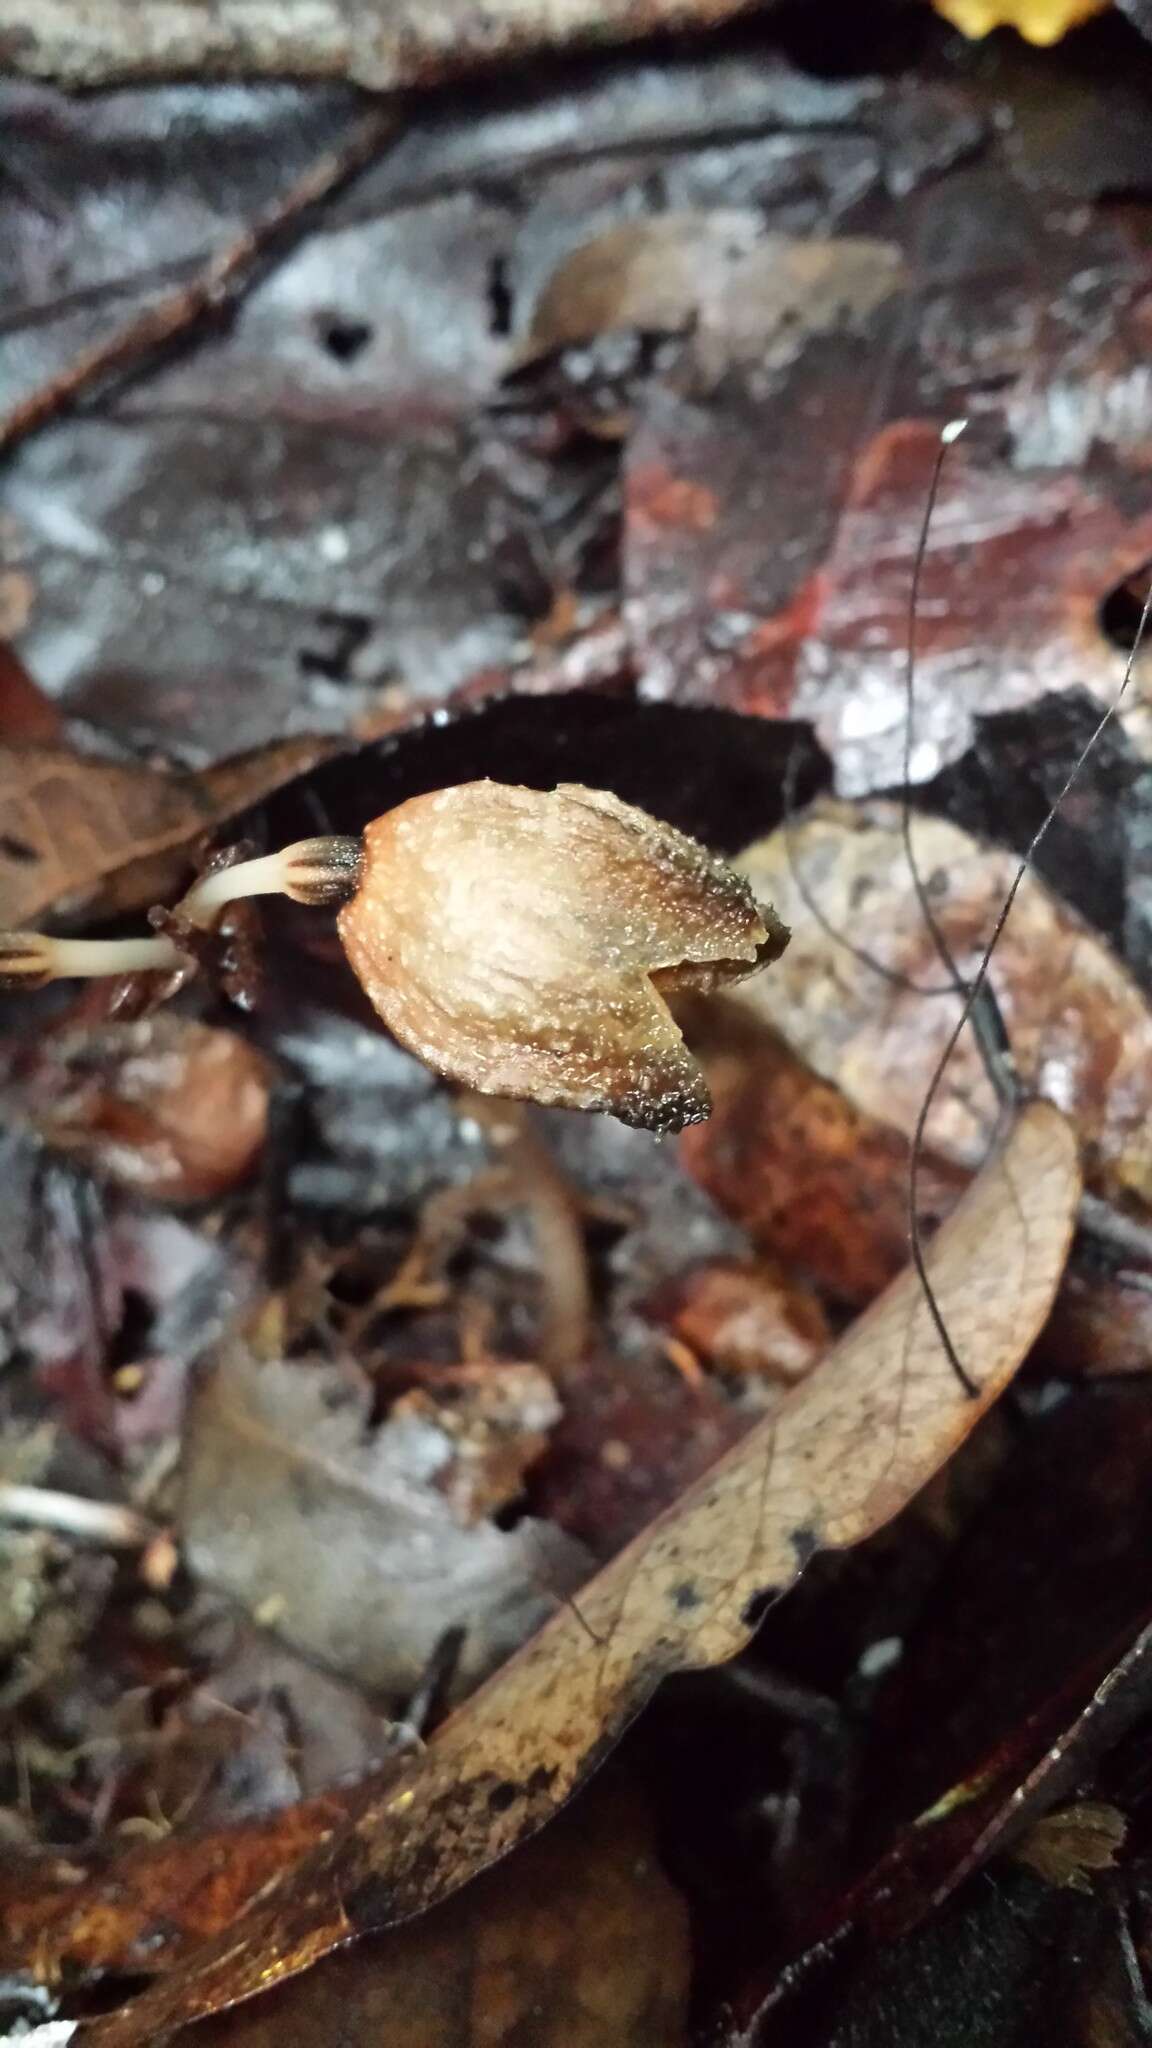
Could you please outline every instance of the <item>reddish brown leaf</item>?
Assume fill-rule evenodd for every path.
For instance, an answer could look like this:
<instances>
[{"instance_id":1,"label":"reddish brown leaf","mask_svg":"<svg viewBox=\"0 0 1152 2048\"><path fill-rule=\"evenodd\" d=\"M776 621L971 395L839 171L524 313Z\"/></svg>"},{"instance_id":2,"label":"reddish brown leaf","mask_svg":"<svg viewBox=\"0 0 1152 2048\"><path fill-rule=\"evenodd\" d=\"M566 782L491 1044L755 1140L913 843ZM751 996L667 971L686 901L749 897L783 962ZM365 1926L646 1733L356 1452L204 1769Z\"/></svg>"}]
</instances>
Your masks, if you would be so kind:
<instances>
[{"instance_id":1,"label":"reddish brown leaf","mask_svg":"<svg viewBox=\"0 0 1152 2048\"><path fill-rule=\"evenodd\" d=\"M0 639L0 733L5 744L56 743L62 738L63 722L59 709L40 689L21 660L6 640ZM18 572L12 572L8 578L0 577L0 631L17 629L7 623L5 583L14 582Z\"/></svg>"},{"instance_id":2,"label":"reddish brown leaf","mask_svg":"<svg viewBox=\"0 0 1152 2048\"><path fill-rule=\"evenodd\" d=\"M891 1517L949 1456L1011 1376L1047 1313L1064 1264L1080 1190L1076 1143L1069 1126L1051 1105L1031 1103L936 1237L929 1256L939 1307L981 1393L967 1399L952 1372L915 1278L906 1271L769 1420L757 1427L670 1511L581 1592L578 1614L566 1607L433 1738L426 1751L381 1793L366 1786L353 1822L191 1963L120 2011L80 2030L102 2048L131 2048L296 1973L342 1942L436 1903L539 1827L585 1775L666 1671L728 1659L748 1641L763 1594L789 1584L814 1547L852 1544Z\"/></svg>"},{"instance_id":3,"label":"reddish brown leaf","mask_svg":"<svg viewBox=\"0 0 1152 2048\"><path fill-rule=\"evenodd\" d=\"M1097 616L1102 597L1152 553L1152 516L1131 517L1120 492L1028 450L1009 461L962 442L948 457L923 574L918 634L915 780L926 780L968 746L973 714L1021 706L1045 692L1085 686L1106 703L1119 686L1126 654L1106 638ZM929 483L939 447L938 422L904 419L887 427L859 454L831 555L821 570L818 611L797 668L792 715L814 717L819 736L836 761L839 785L849 795L899 784L903 774L909 587Z\"/></svg>"},{"instance_id":4,"label":"reddish brown leaf","mask_svg":"<svg viewBox=\"0 0 1152 2048\"><path fill-rule=\"evenodd\" d=\"M831 1296L857 1307L867 1304L900 1269L907 1255L908 1138L878 1114L859 1109L835 1083L821 1079L751 1007L725 998L692 1015L690 1035L704 1061L715 1106L711 1121L684 1133L679 1143L686 1166L728 1214L740 1222L761 1248L788 1267L800 1266ZM965 1171L937 1155L927 1157L920 1183L925 1214L942 1213L967 1180ZM804 924L798 942L810 949L810 929Z\"/></svg>"},{"instance_id":5,"label":"reddish brown leaf","mask_svg":"<svg viewBox=\"0 0 1152 2048\"><path fill-rule=\"evenodd\" d=\"M129 1191L174 1203L200 1202L221 1195L249 1173L265 1141L271 1071L265 1058L237 1035L169 1011L133 1023L74 1028L49 1037L40 1049L33 1072L24 1075L24 1103L48 1142Z\"/></svg>"},{"instance_id":6,"label":"reddish brown leaf","mask_svg":"<svg viewBox=\"0 0 1152 2048\"><path fill-rule=\"evenodd\" d=\"M208 1833L131 1846L112 1859L54 1857L19 1866L0 1877L4 1953L11 1967L54 1977L63 1963L96 1973L148 1971L180 1961L235 1920L261 1891L347 1824L354 1794L346 1788L300 1802L270 1816Z\"/></svg>"},{"instance_id":7,"label":"reddish brown leaf","mask_svg":"<svg viewBox=\"0 0 1152 2048\"><path fill-rule=\"evenodd\" d=\"M818 1298L773 1262L728 1260L691 1269L650 1304L650 1312L668 1323L677 1339L719 1371L737 1378L747 1377L786 1387L806 1376L830 1341L828 1325Z\"/></svg>"}]
</instances>

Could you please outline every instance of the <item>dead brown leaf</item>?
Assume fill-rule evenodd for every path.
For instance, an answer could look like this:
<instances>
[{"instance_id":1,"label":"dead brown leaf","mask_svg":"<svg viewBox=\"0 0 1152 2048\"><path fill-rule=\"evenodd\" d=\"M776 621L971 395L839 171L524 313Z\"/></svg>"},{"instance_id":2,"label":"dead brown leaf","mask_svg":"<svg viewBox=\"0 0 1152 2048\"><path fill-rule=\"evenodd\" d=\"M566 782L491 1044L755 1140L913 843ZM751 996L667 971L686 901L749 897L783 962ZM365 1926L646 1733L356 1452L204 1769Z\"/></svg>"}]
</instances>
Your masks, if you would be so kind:
<instances>
[{"instance_id":1,"label":"dead brown leaf","mask_svg":"<svg viewBox=\"0 0 1152 2048\"><path fill-rule=\"evenodd\" d=\"M1083 1801L1041 1817L1013 1852L1016 1861L1026 1864L1050 1884L1089 1891L1088 1873L1111 1869L1126 1839L1127 1821L1114 1806L1094 1801Z\"/></svg>"},{"instance_id":2,"label":"dead brown leaf","mask_svg":"<svg viewBox=\"0 0 1152 2048\"><path fill-rule=\"evenodd\" d=\"M527 1519L505 1532L487 1518L487 1510L514 1498L560 1407L547 1376L531 1365L496 1364L461 1388L401 1397L378 1430L368 1427L373 1391L350 1364L256 1359L235 1346L220 1359L195 1404L186 1441L182 1524L189 1562L199 1577L236 1595L290 1643L358 1684L403 1699L413 1691L446 1630L464 1624L468 1631L457 1674L460 1687L473 1687L539 1626L554 1605L555 1588L578 1582L586 1570L584 1555L552 1529ZM504 1486L498 1503L492 1495L498 1473Z\"/></svg>"},{"instance_id":3,"label":"dead brown leaf","mask_svg":"<svg viewBox=\"0 0 1152 2048\"><path fill-rule=\"evenodd\" d=\"M1073 1129L1051 1104L1031 1102L934 1239L928 1258L940 1311L980 1392L967 1399L953 1375L915 1276L906 1270L788 1399L647 1531L560 1612L436 1734L425 1752L381 1791L365 1785L353 1820L189 1963L117 2013L82 2026L77 2037L106 2048L155 2047L172 2029L305 1970L331 1948L438 1902L540 1827L603 1755L663 1674L728 1659L747 1643L765 1595L788 1585L814 1549L853 1544L892 1516L946 1460L1015 1371L1047 1313L1064 1265L1081 1191Z\"/></svg>"},{"instance_id":4,"label":"dead brown leaf","mask_svg":"<svg viewBox=\"0 0 1152 2048\"><path fill-rule=\"evenodd\" d=\"M1026 431L1017 439L1014 461L977 436L953 450L943 476L921 580L916 666L917 704L912 779L918 783L959 758L971 743L974 715L1015 709L1045 693L1084 688L1104 706L1118 689L1127 655L1099 630L1100 595L1124 580L1152 551L1152 517L1131 511L1101 469L1045 454L1042 428L1030 447ZM855 797L902 781L909 587L928 487L939 446L939 419L908 418L892 421L858 447L831 549L810 589L813 611L785 701L792 716L809 716L836 766L838 789ZM1120 719L1142 753L1146 751L1148 722L1142 682ZM1051 385L1040 404L1051 429Z\"/></svg>"},{"instance_id":5,"label":"dead brown leaf","mask_svg":"<svg viewBox=\"0 0 1152 2048\"><path fill-rule=\"evenodd\" d=\"M939 988L944 978L915 895L901 841L898 806L874 801L859 806L819 803L786 835L778 832L748 851L740 863L755 888L767 890L795 933L784 960L733 1000L804 1049L805 1058L864 1112L907 1134L913 1129L923 1097L924 1079L952 1033L960 1003L951 993L927 996L884 980L821 927L803 900L796 877L834 929L916 984ZM991 976L1023 1082L1073 1117L1082 1142L1087 1180L1102 1194L1152 1199L1152 1016L1138 986L1102 940L1032 874L1021 890L992 962ZM982 844L946 821L917 816L912 840L939 924L963 973L974 971L1017 867L1017 855ZM977 1048L967 1033L955 1052L927 1126L927 1143L947 1158L975 1163L995 1122L995 1105Z\"/></svg>"},{"instance_id":6,"label":"dead brown leaf","mask_svg":"<svg viewBox=\"0 0 1152 2048\"><path fill-rule=\"evenodd\" d=\"M543 287L517 360L522 364L612 331L678 332L695 327L694 359L707 382L735 363L789 360L812 335L859 325L896 289L904 272L898 251L889 243L864 239L801 240L764 232L761 215L748 210L680 211L614 226L569 253Z\"/></svg>"},{"instance_id":7,"label":"dead brown leaf","mask_svg":"<svg viewBox=\"0 0 1152 2048\"><path fill-rule=\"evenodd\" d=\"M5 744L57 743L62 739L63 721L59 708L43 693L5 636L0 638L0 730ZM0 576L0 636L19 631L25 622L11 587L21 579L21 572L12 571Z\"/></svg>"},{"instance_id":8,"label":"dead brown leaf","mask_svg":"<svg viewBox=\"0 0 1152 2048\"><path fill-rule=\"evenodd\" d=\"M272 1998L211 2022L189 2037L188 2048L313 2048L314 2044L354 2039L358 2048L491 2048L526 2040L535 2048L679 2048L686 2038L689 1953L686 1909L657 1863L651 1824L634 1789L613 1772L593 1786L545 1835L432 1914L337 1955Z\"/></svg>"},{"instance_id":9,"label":"dead brown leaf","mask_svg":"<svg viewBox=\"0 0 1152 2048\"><path fill-rule=\"evenodd\" d=\"M314 736L284 741L195 774L110 762L48 745L0 747L0 925L11 928L34 923L48 909L74 911L88 903L99 887L117 877L118 886L103 906L127 910L158 894L156 863L183 850L333 751L332 742Z\"/></svg>"}]
</instances>

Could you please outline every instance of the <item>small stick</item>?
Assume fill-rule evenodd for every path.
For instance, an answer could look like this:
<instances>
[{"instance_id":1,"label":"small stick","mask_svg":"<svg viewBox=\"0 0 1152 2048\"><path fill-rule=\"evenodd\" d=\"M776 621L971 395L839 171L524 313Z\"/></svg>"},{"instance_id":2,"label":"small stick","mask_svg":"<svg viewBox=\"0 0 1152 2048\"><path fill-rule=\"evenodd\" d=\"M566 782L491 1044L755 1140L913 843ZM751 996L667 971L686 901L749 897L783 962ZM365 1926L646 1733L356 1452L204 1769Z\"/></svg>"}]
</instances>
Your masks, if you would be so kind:
<instances>
[{"instance_id":1,"label":"small stick","mask_svg":"<svg viewBox=\"0 0 1152 2048\"><path fill-rule=\"evenodd\" d=\"M32 1485L0 1483L0 1520L18 1522L119 1548L137 1549L145 1547L157 1533L156 1526L130 1507L90 1499Z\"/></svg>"},{"instance_id":2,"label":"small stick","mask_svg":"<svg viewBox=\"0 0 1152 2048\"><path fill-rule=\"evenodd\" d=\"M377 109L353 129L344 142L316 159L258 220L246 227L231 245L210 259L198 275L153 303L103 340L86 349L63 370L17 403L0 421L0 455L73 408L84 397L111 378L142 366L161 346L187 334L201 321L237 300L253 281L257 265L281 243L285 254L293 231L301 228L307 214L365 167L396 132L396 114Z\"/></svg>"}]
</instances>

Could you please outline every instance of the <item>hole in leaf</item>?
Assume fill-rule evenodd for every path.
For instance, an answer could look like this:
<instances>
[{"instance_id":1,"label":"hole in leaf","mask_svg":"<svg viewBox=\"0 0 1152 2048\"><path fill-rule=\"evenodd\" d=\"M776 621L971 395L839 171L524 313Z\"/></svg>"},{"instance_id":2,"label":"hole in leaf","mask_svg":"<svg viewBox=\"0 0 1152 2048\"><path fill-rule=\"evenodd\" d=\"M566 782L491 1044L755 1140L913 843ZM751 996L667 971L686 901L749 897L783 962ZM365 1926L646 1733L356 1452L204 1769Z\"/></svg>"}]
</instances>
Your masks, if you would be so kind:
<instances>
[{"instance_id":1,"label":"hole in leaf","mask_svg":"<svg viewBox=\"0 0 1152 2048\"><path fill-rule=\"evenodd\" d=\"M371 634L373 621L362 615L325 611L318 614L316 620L317 630L327 638L326 645L300 648L297 657L299 672L306 677L320 677L335 683L352 683L355 679L353 668L355 658Z\"/></svg>"},{"instance_id":2,"label":"hole in leaf","mask_svg":"<svg viewBox=\"0 0 1152 2048\"><path fill-rule=\"evenodd\" d=\"M509 279L507 256L497 253L491 258L488 273L489 331L495 338L507 338L512 330L514 307L514 296Z\"/></svg>"},{"instance_id":3,"label":"hole in leaf","mask_svg":"<svg viewBox=\"0 0 1152 2048\"><path fill-rule=\"evenodd\" d=\"M371 325L363 321L343 320L333 318L324 322L321 328L321 340L329 355L342 364L351 363L360 355L372 339L373 331Z\"/></svg>"},{"instance_id":4,"label":"hole in leaf","mask_svg":"<svg viewBox=\"0 0 1152 2048\"><path fill-rule=\"evenodd\" d=\"M146 1350L155 1320L154 1306L143 1293L131 1286L123 1290L120 1323L111 1344L107 1368L112 1374L124 1365L135 1363Z\"/></svg>"},{"instance_id":5,"label":"hole in leaf","mask_svg":"<svg viewBox=\"0 0 1152 2048\"><path fill-rule=\"evenodd\" d=\"M1098 610L1098 621L1103 636L1115 648L1126 655L1130 652L1135 639L1152 575L1152 560L1140 565L1111 589L1101 601Z\"/></svg>"}]
</instances>

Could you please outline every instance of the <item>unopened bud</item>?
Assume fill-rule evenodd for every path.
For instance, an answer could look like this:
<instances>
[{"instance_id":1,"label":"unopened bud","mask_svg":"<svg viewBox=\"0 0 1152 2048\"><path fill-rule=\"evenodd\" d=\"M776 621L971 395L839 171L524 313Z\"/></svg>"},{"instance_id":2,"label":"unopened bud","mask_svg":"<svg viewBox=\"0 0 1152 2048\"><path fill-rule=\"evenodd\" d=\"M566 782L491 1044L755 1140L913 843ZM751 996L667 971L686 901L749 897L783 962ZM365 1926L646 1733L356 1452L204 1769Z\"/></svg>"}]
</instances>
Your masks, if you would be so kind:
<instances>
[{"instance_id":1,"label":"unopened bud","mask_svg":"<svg viewBox=\"0 0 1152 2048\"><path fill-rule=\"evenodd\" d=\"M613 1113L629 1124L670 1131L708 1116L710 1104L703 1072L685 1044L664 999L680 990L710 988L742 977L781 952L789 934L726 864L680 832L606 793L568 784L547 793L482 780L413 799L369 825L364 835L360 886L337 920L344 949L374 1007L396 1037L438 1071L481 1092Z\"/></svg>"}]
</instances>

